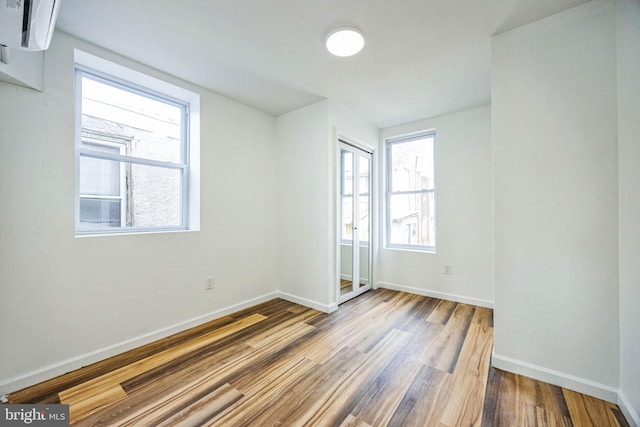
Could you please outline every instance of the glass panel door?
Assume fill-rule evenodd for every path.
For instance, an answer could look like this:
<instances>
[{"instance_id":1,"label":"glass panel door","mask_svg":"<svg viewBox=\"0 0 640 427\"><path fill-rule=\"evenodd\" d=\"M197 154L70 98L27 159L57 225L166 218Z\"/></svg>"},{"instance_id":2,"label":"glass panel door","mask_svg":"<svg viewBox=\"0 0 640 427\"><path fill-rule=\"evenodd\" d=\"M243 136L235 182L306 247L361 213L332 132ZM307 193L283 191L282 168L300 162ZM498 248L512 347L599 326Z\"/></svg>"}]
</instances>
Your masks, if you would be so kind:
<instances>
[{"instance_id":1,"label":"glass panel door","mask_svg":"<svg viewBox=\"0 0 640 427\"><path fill-rule=\"evenodd\" d=\"M359 287L361 288L370 284L370 269L369 267L370 249L369 245L370 241L370 225L371 221L370 214L370 167L371 157L358 156L359 170L359 185L358 191L359 195L358 224L357 224L359 240L358 250L359 252Z\"/></svg>"},{"instance_id":2,"label":"glass panel door","mask_svg":"<svg viewBox=\"0 0 640 427\"><path fill-rule=\"evenodd\" d=\"M341 141L340 158L339 206L340 229L338 262L339 266L339 284L338 303L341 303L362 293L371 288L371 253L370 249L371 239L371 196L372 192L371 171L371 154L354 146Z\"/></svg>"},{"instance_id":3,"label":"glass panel door","mask_svg":"<svg viewBox=\"0 0 640 427\"><path fill-rule=\"evenodd\" d=\"M353 255L352 251L354 238L354 208L353 204L354 188L353 174L354 166L354 153L341 148L341 152L340 194L341 225L340 248L340 296L348 294L353 291Z\"/></svg>"}]
</instances>

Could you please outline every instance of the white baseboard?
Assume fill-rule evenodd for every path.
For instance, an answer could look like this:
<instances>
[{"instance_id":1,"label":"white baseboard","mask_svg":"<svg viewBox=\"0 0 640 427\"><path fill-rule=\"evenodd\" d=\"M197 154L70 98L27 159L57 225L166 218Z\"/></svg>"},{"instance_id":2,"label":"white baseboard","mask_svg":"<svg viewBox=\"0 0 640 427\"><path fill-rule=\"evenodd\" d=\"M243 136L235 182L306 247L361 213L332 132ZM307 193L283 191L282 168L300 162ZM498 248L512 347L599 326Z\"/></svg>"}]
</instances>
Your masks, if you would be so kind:
<instances>
[{"instance_id":1,"label":"white baseboard","mask_svg":"<svg viewBox=\"0 0 640 427\"><path fill-rule=\"evenodd\" d=\"M640 416L634 409L631 404L622 390L618 390L618 396L617 403L621 410L625 416L627 421L631 427L640 427Z\"/></svg>"},{"instance_id":2,"label":"white baseboard","mask_svg":"<svg viewBox=\"0 0 640 427\"><path fill-rule=\"evenodd\" d=\"M280 297L275 291L267 294L187 320L171 326L112 345L101 349L72 358L62 362L50 365L29 373L5 380L0 383L0 395L8 394L77 369L122 353L194 327L263 302Z\"/></svg>"},{"instance_id":3,"label":"white baseboard","mask_svg":"<svg viewBox=\"0 0 640 427\"><path fill-rule=\"evenodd\" d=\"M327 304L323 304L304 298L300 297L280 291L276 291L276 297L298 304L314 309L327 313L331 313L337 310L338 308L337 303Z\"/></svg>"},{"instance_id":4,"label":"white baseboard","mask_svg":"<svg viewBox=\"0 0 640 427\"><path fill-rule=\"evenodd\" d=\"M493 302L486 300L459 295L446 293L399 285L397 284L385 282L377 282L375 289L382 288L404 292L430 297L458 302L493 309Z\"/></svg>"},{"instance_id":5,"label":"white baseboard","mask_svg":"<svg viewBox=\"0 0 640 427\"><path fill-rule=\"evenodd\" d=\"M496 368L508 371L558 386L591 396L613 403L617 403L618 395L618 390L610 386L562 372L538 366L533 364L497 354L493 351L492 358L492 366Z\"/></svg>"}]
</instances>

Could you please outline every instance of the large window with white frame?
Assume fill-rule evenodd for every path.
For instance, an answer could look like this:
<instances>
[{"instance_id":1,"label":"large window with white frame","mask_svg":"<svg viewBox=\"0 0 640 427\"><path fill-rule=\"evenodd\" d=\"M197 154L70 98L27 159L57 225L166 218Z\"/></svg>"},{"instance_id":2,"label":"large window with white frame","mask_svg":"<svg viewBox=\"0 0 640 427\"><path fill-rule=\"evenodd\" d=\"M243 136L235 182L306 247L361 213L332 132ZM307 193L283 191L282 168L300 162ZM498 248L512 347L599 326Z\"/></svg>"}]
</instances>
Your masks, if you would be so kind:
<instances>
[{"instance_id":1,"label":"large window with white frame","mask_svg":"<svg viewBox=\"0 0 640 427\"><path fill-rule=\"evenodd\" d=\"M199 116L199 95L156 79L77 51L76 62L76 235L199 229L199 212L198 161L199 125L195 120Z\"/></svg>"},{"instance_id":2,"label":"large window with white frame","mask_svg":"<svg viewBox=\"0 0 640 427\"><path fill-rule=\"evenodd\" d=\"M436 237L435 216L436 212L435 199L435 173L434 160L436 131L426 131L414 134L386 139L387 180L386 187L386 246L390 248L435 252L436 244Z\"/></svg>"}]
</instances>

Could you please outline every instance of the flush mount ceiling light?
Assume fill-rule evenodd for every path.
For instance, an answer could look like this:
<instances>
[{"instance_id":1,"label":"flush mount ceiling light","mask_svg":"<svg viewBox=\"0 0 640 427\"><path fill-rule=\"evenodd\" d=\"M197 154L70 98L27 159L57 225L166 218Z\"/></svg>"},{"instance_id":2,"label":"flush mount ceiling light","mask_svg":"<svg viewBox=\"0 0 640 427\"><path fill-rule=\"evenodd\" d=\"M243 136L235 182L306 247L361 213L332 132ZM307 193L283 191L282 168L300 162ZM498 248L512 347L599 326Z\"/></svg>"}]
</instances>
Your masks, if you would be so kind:
<instances>
[{"instance_id":1,"label":"flush mount ceiling light","mask_svg":"<svg viewBox=\"0 0 640 427\"><path fill-rule=\"evenodd\" d=\"M326 46L329 52L336 56L345 57L354 55L361 51L364 46L365 42L363 35L360 31L354 28L346 27L342 28L339 28L331 32L328 36L326 42Z\"/></svg>"}]
</instances>

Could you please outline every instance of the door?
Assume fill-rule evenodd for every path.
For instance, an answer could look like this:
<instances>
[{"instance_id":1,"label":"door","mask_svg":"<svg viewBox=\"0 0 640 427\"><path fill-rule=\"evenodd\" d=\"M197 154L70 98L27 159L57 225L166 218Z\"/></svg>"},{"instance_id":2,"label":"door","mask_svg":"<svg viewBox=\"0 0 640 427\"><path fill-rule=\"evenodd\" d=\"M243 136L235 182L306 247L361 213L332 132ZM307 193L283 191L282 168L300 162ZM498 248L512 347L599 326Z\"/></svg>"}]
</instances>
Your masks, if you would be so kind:
<instances>
[{"instance_id":1,"label":"door","mask_svg":"<svg viewBox=\"0 0 640 427\"><path fill-rule=\"evenodd\" d=\"M340 139L339 208L340 228L338 261L339 269L338 304L346 301L372 288L371 274L372 270L371 260L372 200L372 153Z\"/></svg>"}]
</instances>

